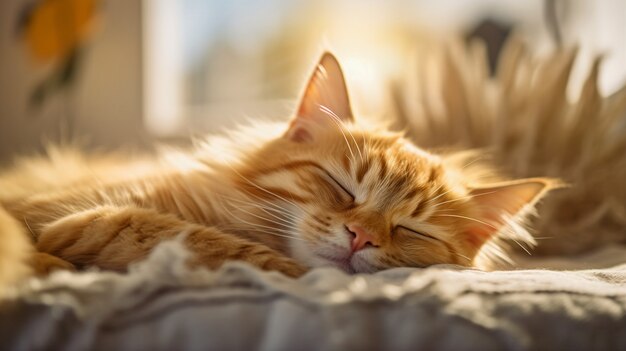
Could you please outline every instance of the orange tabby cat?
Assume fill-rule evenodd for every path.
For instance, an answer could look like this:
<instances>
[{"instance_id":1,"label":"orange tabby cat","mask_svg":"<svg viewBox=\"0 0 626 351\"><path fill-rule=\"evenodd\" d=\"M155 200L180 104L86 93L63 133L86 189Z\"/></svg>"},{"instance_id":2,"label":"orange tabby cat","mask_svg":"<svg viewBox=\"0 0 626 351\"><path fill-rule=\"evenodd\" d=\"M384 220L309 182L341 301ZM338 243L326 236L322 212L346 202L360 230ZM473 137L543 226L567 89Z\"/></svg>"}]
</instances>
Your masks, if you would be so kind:
<instances>
[{"instance_id":1,"label":"orange tabby cat","mask_svg":"<svg viewBox=\"0 0 626 351\"><path fill-rule=\"evenodd\" d=\"M176 156L173 163L155 161L136 170L136 163L89 161L63 173L60 163L41 161L29 170L17 170L0 178L0 204L10 215L0 213L0 234L9 239L18 229L17 222L24 224L19 235L26 237L29 232L36 251L29 262L40 272L56 267L96 267L123 271L129 264L145 257L160 242L181 235L193 255L191 264L215 268L230 260L242 260L267 270L275 270L294 277L301 275L311 267L336 266L348 272L372 272L396 266L422 267L443 262L471 267L481 247L488 242L512 219L519 224L525 211L556 184L551 180L539 178L480 185L467 170L454 164L453 157L436 156L418 148L398 134L385 131L369 131L355 123L340 66L331 54L324 54L306 88L295 117L288 126L260 124L249 130L220 139L210 139L192 152ZM8 258L0 256L0 269L10 272Z\"/></svg>"}]
</instances>

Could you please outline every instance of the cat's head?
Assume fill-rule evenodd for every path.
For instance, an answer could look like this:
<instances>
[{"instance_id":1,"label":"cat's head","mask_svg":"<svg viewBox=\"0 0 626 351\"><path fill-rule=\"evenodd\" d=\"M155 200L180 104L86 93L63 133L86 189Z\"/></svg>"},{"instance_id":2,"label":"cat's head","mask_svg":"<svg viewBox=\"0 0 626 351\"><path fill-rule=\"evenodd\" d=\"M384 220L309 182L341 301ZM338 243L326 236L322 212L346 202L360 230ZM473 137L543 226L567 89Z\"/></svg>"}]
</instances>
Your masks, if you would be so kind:
<instances>
[{"instance_id":1,"label":"cat's head","mask_svg":"<svg viewBox=\"0 0 626 351\"><path fill-rule=\"evenodd\" d=\"M252 166L246 170L244 186L260 210L254 214L265 232L273 232L286 237L293 257L311 266L335 266L349 272L371 272L398 266L424 266L447 263L471 266L479 250L500 232L504 225L522 222L522 217L554 184L551 180L538 178L479 185L445 157L435 155L420 149L399 134L382 130L368 131L357 124L352 112L342 71L335 57L327 53L321 58L305 90L295 117L282 136L269 142L253 158Z\"/></svg>"}]
</instances>

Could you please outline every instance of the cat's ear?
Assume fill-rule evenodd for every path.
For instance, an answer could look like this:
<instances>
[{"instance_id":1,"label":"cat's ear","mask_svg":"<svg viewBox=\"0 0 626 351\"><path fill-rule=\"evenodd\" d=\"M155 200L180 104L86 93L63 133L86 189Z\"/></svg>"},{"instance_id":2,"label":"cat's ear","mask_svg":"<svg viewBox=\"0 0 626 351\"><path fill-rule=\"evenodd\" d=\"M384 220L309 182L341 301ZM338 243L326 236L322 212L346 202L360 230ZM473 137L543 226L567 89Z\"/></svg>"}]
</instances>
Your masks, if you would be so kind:
<instances>
[{"instance_id":1,"label":"cat's ear","mask_svg":"<svg viewBox=\"0 0 626 351\"><path fill-rule=\"evenodd\" d=\"M301 99L295 117L292 121L286 136L294 141L305 142L314 140L316 130L323 128L337 128L343 123L354 121L351 109L345 80L340 66L335 56L328 52L323 54L312 75L308 82Z\"/></svg>"},{"instance_id":2,"label":"cat's ear","mask_svg":"<svg viewBox=\"0 0 626 351\"><path fill-rule=\"evenodd\" d=\"M477 210L477 214L468 225L466 230L468 242L479 247L498 233L505 223L507 219L518 219L518 216L523 215L525 211L531 209L537 202L542 197L550 190L561 186L559 182L555 180L544 178L531 178L493 184L485 186L476 187L470 190L471 200Z\"/></svg>"}]
</instances>

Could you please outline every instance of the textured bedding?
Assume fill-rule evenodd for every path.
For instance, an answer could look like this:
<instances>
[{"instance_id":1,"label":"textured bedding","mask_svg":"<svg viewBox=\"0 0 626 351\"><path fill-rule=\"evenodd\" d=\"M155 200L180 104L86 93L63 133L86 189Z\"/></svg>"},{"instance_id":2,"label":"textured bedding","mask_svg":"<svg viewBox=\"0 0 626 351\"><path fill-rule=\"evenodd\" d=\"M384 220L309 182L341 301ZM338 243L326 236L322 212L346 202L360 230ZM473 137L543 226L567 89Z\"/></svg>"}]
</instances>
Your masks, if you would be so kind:
<instances>
[{"instance_id":1,"label":"textured bedding","mask_svg":"<svg viewBox=\"0 0 626 351\"><path fill-rule=\"evenodd\" d=\"M610 268L574 271L528 270L485 272L449 266L435 266L424 269L399 268L368 275L347 275L336 269L316 269L298 280L292 280L275 273L264 272L243 263L229 263L217 271L189 270L183 264L186 252L177 241L163 244L145 261L134 265L127 274L94 271L79 273L59 272L44 280L32 280L18 292L18 296L0 308L0 349L25 350L46 349L63 350L234 350L366 350L454 350L465 349L488 350L561 349L565 350L626 349L626 263ZM623 258L626 251L622 248L611 251L615 259ZM599 255L607 264L607 254Z\"/></svg>"}]
</instances>

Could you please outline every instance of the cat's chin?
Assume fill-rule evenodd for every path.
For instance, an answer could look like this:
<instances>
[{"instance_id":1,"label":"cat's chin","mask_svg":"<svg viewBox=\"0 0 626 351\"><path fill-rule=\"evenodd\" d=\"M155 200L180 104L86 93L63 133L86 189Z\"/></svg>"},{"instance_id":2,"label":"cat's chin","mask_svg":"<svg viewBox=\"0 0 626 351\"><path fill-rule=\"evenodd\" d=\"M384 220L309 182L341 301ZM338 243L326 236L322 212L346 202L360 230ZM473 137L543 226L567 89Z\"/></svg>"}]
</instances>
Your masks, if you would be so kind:
<instances>
[{"instance_id":1,"label":"cat's chin","mask_svg":"<svg viewBox=\"0 0 626 351\"><path fill-rule=\"evenodd\" d=\"M364 258L357 255L350 255L350 256L341 258L322 254L318 253L316 261L314 266L319 267L326 267L331 266L337 268L349 274L362 273L373 273L377 271L372 265L367 262Z\"/></svg>"},{"instance_id":2,"label":"cat's chin","mask_svg":"<svg viewBox=\"0 0 626 351\"><path fill-rule=\"evenodd\" d=\"M306 258L306 262L309 266L314 267L332 267L337 268L349 274L359 273L352 263L352 257L341 257L315 252L316 253L310 252L309 253Z\"/></svg>"},{"instance_id":3,"label":"cat's chin","mask_svg":"<svg viewBox=\"0 0 626 351\"><path fill-rule=\"evenodd\" d=\"M354 267L351 262L351 257L348 259L338 259L331 257L326 257L320 255L320 257L324 262L318 266L327 266L325 267L331 266L337 268L349 274L359 273Z\"/></svg>"},{"instance_id":4,"label":"cat's chin","mask_svg":"<svg viewBox=\"0 0 626 351\"><path fill-rule=\"evenodd\" d=\"M303 245L301 241L297 241L292 244L292 257L296 257L305 264L311 267L332 267L337 268L349 274L362 273L371 273L376 270L368 263L364 257L360 257L358 253L352 254L349 249L342 249L337 243L331 247L326 245L322 246L316 245Z\"/></svg>"}]
</instances>

